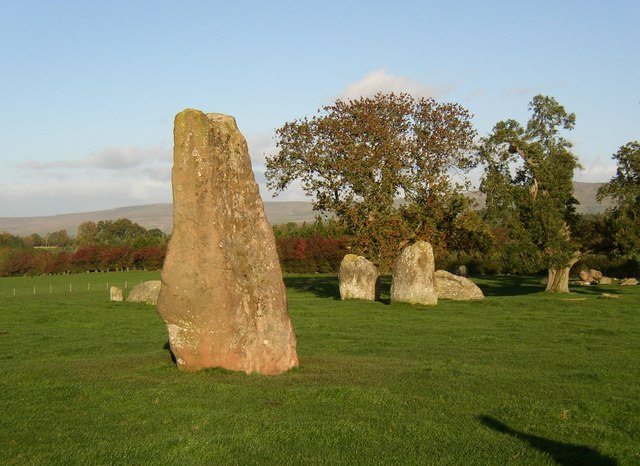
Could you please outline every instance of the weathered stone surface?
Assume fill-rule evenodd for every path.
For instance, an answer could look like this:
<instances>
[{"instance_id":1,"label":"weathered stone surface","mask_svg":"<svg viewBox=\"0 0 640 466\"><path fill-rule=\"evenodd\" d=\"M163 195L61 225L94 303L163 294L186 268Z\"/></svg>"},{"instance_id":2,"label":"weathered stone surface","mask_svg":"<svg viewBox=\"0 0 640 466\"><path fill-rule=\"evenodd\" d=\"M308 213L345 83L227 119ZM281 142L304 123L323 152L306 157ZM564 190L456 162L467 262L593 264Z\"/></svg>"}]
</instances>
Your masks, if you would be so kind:
<instances>
[{"instance_id":1,"label":"weathered stone surface","mask_svg":"<svg viewBox=\"0 0 640 466\"><path fill-rule=\"evenodd\" d=\"M110 301L123 301L123 294L122 289L111 285L110 290Z\"/></svg>"},{"instance_id":2,"label":"weathered stone surface","mask_svg":"<svg viewBox=\"0 0 640 466\"><path fill-rule=\"evenodd\" d=\"M161 280L153 280L151 281L146 281L134 286L131 290L127 298L127 301L132 302L141 302L153 305L156 305L158 301L158 297L161 286Z\"/></svg>"},{"instance_id":3,"label":"weathered stone surface","mask_svg":"<svg viewBox=\"0 0 640 466\"><path fill-rule=\"evenodd\" d=\"M591 269L590 268L589 273L594 280L598 280L603 276L602 272L599 271L595 269Z\"/></svg>"},{"instance_id":4,"label":"weathered stone surface","mask_svg":"<svg viewBox=\"0 0 640 466\"><path fill-rule=\"evenodd\" d=\"M439 298L455 300L481 300L485 298L480 288L467 278L455 275L443 270L439 270L434 273L436 290Z\"/></svg>"},{"instance_id":5,"label":"weathered stone surface","mask_svg":"<svg viewBox=\"0 0 640 466\"><path fill-rule=\"evenodd\" d=\"M619 297L619 295L607 293L603 293L598 297L601 299L618 299Z\"/></svg>"},{"instance_id":6,"label":"weathered stone surface","mask_svg":"<svg viewBox=\"0 0 640 466\"><path fill-rule=\"evenodd\" d=\"M391 302L404 302L416 304L433 305L437 304L438 295L435 286L435 280L434 275L435 269L434 256L432 247L428 242L420 241L403 249L394 263L391 291Z\"/></svg>"},{"instance_id":7,"label":"weathered stone surface","mask_svg":"<svg viewBox=\"0 0 640 466\"><path fill-rule=\"evenodd\" d=\"M593 281L593 278L588 270L581 270L579 273L580 279L584 282L589 282Z\"/></svg>"},{"instance_id":8,"label":"weathered stone surface","mask_svg":"<svg viewBox=\"0 0 640 466\"><path fill-rule=\"evenodd\" d=\"M351 254L346 254L340 265L339 274L339 286L341 299L351 299L376 300L379 296L378 268L364 257Z\"/></svg>"},{"instance_id":9,"label":"weathered stone surface","mask_svg":"<svg viewBox=\"0 0 640 466\"><path fill-rule=\"evenodd\" d=\"M635 278L628 278L624 280L619 284L622 286L634 285L638 285L638 280Z\"/></svg>"},{"instance_id":10,"label":"weathered stone surface","mask_svg":"<svg viewBox=\"0 0 640 466\"><path fill-rule=\"evenodd\" d=\"M171 349L179 368L189 370L217 367L249 373L278 374L298 365L295 336L288 312L286 294L272 230L265 217L264 208L252 170L246 142L239 130L233 117L219 114L207 114L189 109L176 115L174 129L174 164L172 174L174 205L174 226L162 272L162 287L158 303L158 312L167 324Z\"/></svg>"},{"instance_id":11,"label":"weathered stone surface","mask_svg":"<svg viewBox=\"0 0 640 466\"><path fill-rule=\"evenodd\" d=\"M598 283L601 285L608 285L612 284L612 279L608 277L603 276L598 279Z\"/></svg>"}]
</instances>

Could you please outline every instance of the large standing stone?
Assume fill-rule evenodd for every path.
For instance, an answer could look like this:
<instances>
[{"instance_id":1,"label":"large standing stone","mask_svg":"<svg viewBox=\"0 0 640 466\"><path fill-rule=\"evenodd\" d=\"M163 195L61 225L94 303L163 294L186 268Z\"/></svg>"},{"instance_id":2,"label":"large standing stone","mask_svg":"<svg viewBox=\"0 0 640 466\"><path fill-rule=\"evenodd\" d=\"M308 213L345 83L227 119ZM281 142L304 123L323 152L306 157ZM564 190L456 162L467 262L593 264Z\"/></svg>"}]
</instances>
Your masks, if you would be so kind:
<instances>
[{"instance_id":1,"label":"large standing stone","mask_svg":"<svg viewBox=\"0 0 640 466\"><path fill-rule=\"evenodd\" d=\"M391 291L391 302L404 302L416 304L433 305L437 304L438 296L435 287L434 278L435 266L432 246L428 242L420 241L403 249L394 264Z\"/></svg>"},{"instance_id":2,"label":"large standing stone","mask_svg":"<svg viewBox=\"0 0 640 466\"><path fill-rule=\"evenodd\" d=\"M158 311L167 324L171 349L180 368L194 370L210 367L217 367L249 373L278 374L298 365L295 336L288 312L286 294L272 230L266 219L263 205L252 170L246 142L239 130L233 117L220 114L207 114L190 109L177 114L174 125L174 164L172 174L174 205L174 226L162 272L162 287L158 303Z\"/></svg>"},{"instance_id":3,"label":"large standing stone","mask_svg":"<svg viewBox=\"0 0 640 466\"><path fill-rule=\"evenodd\" d=\"M481 300L485 298L480 288L467 278L455 275L443 270L439 270L434 273L436 289L439 298L464 301L465 300Z\"/></svg>"},{"instance_id":4,"label":"large standing stone","mask_svg":"<svg viewBox=\"0 0 640 466\"><path fill-rule=\"evenodd\" d=\"M364 257L351 254L347 254L343 259L340 265L339 274L339 286L341 299L361 299L375 301L379 296L378 289L379 291L378 279L379 275L378 270L373 264Z\"/></svg>"},{"instance_id":5,"label":"large standing stone","mask_svg":"<svg viewBox=\"0 0 640 466\"><path fill-rule=\"evenodd\" d=\"M146 281L134 286L131 290L127 298L127 301L132 302L142 302L147 304L156 305L158 301L158 297L161 289L161 280L152 280L150 281Z\"/></svg>"}]
</instances>

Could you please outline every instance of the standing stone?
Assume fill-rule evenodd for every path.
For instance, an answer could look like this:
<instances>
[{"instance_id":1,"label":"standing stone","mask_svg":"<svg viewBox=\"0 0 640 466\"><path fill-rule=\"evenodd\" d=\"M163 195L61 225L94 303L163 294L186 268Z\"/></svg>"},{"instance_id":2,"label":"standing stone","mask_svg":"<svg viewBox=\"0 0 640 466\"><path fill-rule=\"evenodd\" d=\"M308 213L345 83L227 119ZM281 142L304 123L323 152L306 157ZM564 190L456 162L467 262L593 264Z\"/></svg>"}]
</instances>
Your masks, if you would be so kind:
<instances>
[{"instance_id":1,"label":"standing stone","mask_svg":"<svg viewBox=\"0 0 640 466\"><path fill-rule=\"evenodd\" d=\"M111 285L110 290L110 301L123 301L123 294L122 289Z\"/></svg>"},{"instance_id":2,"label":"standing stone","mask_svg":"<svg viewBox=\"0 0 640 466\"><path fill-rule=\"evenodd\" d=\"M428 242L420 241L404 248L397 258L394 264L391 291L391 302L405 302L415 304L436 305L438 297L434 281L435 264L432 246Z\"/></svg>"},{"instance_id":3,"label":"standing stone","mask_svg":"<svg viewBox=\"0 0 640 466\"><path fill-rule=\"evenodd\" d=\"M595 269L590 269L589 272L590 276L595 280L597 281L603 276L602 272L599 271Z\"/></svg>"},{"instance_id":4,"label":"standing stone","mask_svg":"<svg viewBox=\"0 0 640 466\"><path fill-rule=\"evenodd\" d=\"M581 270L579 273L579 274L581 281L586 282L590 282L594 281L593 277L591 275L590 271L586 270Z\"/></svg>"},{"instance_id":5,"label":"standing stone","mask_svg":"<svg viewBox=\"0 0 640 466\"><path fill-rule=\"evenodd\" d=\"M157 304L161 286L161 280L152 280L150 281L146 281L134 286L131 290L127 298L127 301L132 302L139 302L153 305Z\"/></svg>"},{"instance_id":6,"label":"standing stone","mask_svg":"<svg viewBox=\"0 0 640 466\"><path fill-rule=\"evenodd\" d=\"M364 257L351 254L347 254L343 259L340 265L339 274L339 286L341 299L359 299L375 301L379 297L378 270L373 264Z\"/></svg>"},{"instance_id":7,"label":"standing stone","mask_svg":"<svg viewBox=\"0 0 640 466\"><path fill-rule=\"evenodd\" d=\"M288 312L286 294L272 230L265 217L264 208L252 170L247 145L233 117L220 114L206 114L189 108L176 116L174 126L174 161L172 176L174 205L173 230L162 272L162 286L158 302L158 312L167 324L170 346L179 368L189 370L217 367L249 373L278 374L298 365L295 336Z\"/></svg>"},{"instance_id":8,"label":"standing stone","mask_svg":"<svg viewBox=\"0 0 640 466\"><path fill-rule=\"evenodd\" d=\"M439 270L434 273L436 289L439 298L464 301L465 300L481 300L485 298L480 288L467 278L455 275L443 270Z\"/></svg>"},{"instance_id":9,"label":"standing stone","mask_svg":"<svg viewBox=\"0 0 640 466\"><path fill-rule=\"evenodd\" d=\"M458 265L455 269L455 275L457 275L463 277L467 277L468 273L466 265L462 264L464 265Z\"/></svg>"}]
</instances>

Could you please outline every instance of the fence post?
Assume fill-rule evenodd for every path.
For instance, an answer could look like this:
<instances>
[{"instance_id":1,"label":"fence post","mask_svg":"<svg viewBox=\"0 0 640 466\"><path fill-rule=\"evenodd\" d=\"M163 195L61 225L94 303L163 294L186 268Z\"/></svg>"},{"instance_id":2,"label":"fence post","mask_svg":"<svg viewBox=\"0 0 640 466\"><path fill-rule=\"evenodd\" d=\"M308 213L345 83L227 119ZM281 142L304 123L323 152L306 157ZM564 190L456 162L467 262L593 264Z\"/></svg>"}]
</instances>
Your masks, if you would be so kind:
<instances>
[{"instance_id":1,"label":"fence post","mask_svg":"<svg viewBox=\"0 0 640 466\"><path fill-rule=\"evenodd\" d=\"M49 288L50 294L52 294L52 287L51 283Z\"/></svg>"},{"instance_id":2,"label":"fence post","mask_svg":"<svg viewBox=\"0 0 640 466\"><path fill-rule=\"evenodd\" d=\"M16 296L16 290L17 289L13 288L13 296Z\"/></svg>"},{"instance_id":3,"label":"fence post","mask_svg":"<svg viewBox=\"0 0 640 466\"><path fill-rule=\"evenodd\" d=\"M35 296L36 292L36 287L34 284L33 289L33 293Z\"/></svg>"},{"instance_id":4,"label":"fence post","mask_svg":"<svg viewBox=\"0 0 640 466\"><path fill-rule=\"evenodd\" d=\"M69 287L69 291L71 294L72 290L72 285L70 282Z\"/></svg>"}]
</instances>

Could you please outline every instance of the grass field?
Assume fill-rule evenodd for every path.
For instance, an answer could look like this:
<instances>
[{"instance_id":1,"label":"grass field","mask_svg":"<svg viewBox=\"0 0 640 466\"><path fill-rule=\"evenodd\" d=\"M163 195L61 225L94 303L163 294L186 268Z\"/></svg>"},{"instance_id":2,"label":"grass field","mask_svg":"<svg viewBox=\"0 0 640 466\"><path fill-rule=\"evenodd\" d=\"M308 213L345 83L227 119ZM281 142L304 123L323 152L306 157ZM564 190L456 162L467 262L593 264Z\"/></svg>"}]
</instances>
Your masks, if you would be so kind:
<instances>
[{"instance_id":1,"label":"grass field","mask_svg":"<svg viewBox=\"0 0 640 466\"><path fill-rule=\"evenodd\" d=\"M150 305L108 302L107 283L130 287L141 280L157 278L158 274L137 272L48 277L0 279L0 464L101 464L112 463L187 464L327 463L358 464L402 463L441 464L640 464L640 286L579 288L570 296L546 295L532 278L485 278L477 280L488 297L483 302L461 303L442 301L435 307L337 300L337 280L332 277L291 276L286 278L291 314L298 338L300 368L277 377L238 374L216 369L193 373L180 373L171 361L164 324ZM617 300L596 299L601 291L620 293Z\"/></svg>"}]
</instances>

